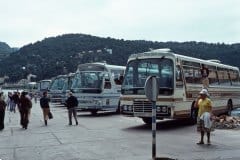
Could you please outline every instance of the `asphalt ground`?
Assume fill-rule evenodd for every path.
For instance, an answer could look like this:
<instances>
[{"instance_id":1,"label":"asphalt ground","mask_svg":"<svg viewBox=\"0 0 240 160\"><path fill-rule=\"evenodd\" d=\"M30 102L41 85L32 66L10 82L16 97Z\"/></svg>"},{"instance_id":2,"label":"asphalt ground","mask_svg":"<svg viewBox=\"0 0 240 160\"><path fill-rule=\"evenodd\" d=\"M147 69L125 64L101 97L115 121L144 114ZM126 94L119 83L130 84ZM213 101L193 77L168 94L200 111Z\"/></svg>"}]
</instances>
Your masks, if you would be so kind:
<instances>
[{"instance_id":1,"label":"asphalt ground","mask_svg":"<svg viewBox=\"0 0 240 160\"><path fill-rule=\"evenodd\" d=\"M30 118L30 123L27 130L21 128L19 121L19 112L13 113L6 110L5 121L5 129L0 132L0 159L3 160L150 160L152 155L152 136L151 127L144 124L141 119L137 118L127 117L120 115L109 113L105 113L93 116L88 113L78 113L78 117L79 125L68 126L67 108L51 105L51 110L53 114L54 118L48 122L48 126L44 126L42 112L38 103L33 105ZM196 125L190 125L185 121L161 121L157 123L157 158L165 157L182 160L240 160L240 130L216 130L211 133L212 145L198 145L195 143L199 141L200 134L196 132Z\"/></svg>"}]
</instances>

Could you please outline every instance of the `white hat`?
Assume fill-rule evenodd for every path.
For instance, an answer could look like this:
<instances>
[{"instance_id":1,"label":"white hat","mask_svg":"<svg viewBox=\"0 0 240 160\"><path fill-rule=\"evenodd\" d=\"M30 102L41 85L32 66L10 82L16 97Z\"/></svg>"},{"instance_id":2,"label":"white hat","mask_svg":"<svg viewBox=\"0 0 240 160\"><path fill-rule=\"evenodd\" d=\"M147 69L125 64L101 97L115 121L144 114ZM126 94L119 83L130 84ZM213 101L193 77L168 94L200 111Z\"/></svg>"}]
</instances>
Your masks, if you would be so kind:
<instances>
[{"instance_id":1,"label":"white hat","mask_svg":"<svg viewBox=\"0 0 240 160\"><path fill-rule=\"evenodd\" d=\"M209 95L207 89L202 89L199 94L207 95L208 96Z\"/></svg>"}]
</instances>

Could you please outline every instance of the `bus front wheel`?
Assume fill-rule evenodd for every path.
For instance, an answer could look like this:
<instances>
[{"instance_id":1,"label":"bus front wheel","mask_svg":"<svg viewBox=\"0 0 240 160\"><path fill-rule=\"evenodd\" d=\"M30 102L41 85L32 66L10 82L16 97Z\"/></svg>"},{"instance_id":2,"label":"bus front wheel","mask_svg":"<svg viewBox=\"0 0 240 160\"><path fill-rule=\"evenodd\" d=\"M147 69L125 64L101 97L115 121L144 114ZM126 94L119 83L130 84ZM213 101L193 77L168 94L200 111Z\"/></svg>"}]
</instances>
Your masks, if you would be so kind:
<instances>
[{"instance_id":1,"label":"bus front wheel","mask_svg":"<svg viewBox=\"0 0 240 160\"><path fill-rule=\"evenodd\" d=\"M95 116L97 115L97 110L92 110L91 113L94 117Z\"/></svg>"},{"instance_id":2,"label":"bus front wheel","mask_svg":"<svg viewBox=\"0 0 240 160\"><path fill-rule=\"evenodd\" d=\"M142 119L145 124L150 125L152 122L152 118L150 117L143 117Z\"/></svg>"}]
</instances>

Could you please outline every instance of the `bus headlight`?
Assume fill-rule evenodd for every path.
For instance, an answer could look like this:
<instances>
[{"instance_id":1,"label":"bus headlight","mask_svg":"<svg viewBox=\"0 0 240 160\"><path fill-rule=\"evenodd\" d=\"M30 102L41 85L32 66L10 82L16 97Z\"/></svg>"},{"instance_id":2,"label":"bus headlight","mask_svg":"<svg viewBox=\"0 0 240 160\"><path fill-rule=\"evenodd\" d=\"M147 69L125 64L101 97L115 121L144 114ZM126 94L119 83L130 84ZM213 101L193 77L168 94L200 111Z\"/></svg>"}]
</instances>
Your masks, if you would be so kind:
<instances>
[{"instance_id":1,"label":"bus headlight","mask_svg":"<svg viewBox=\"0 0 240 160\"><path fill-rule=\"evenodd\" d=\"M93 100L93 103L98 106L101 106L102 102L101 100Z\"/></svg>"},{"instance_id":2,"label":"bus headlight","mask_svg":"<svg viewBox=\"0 0 240 160\"><path fill-rule=\"evenodd\" d=\"M161 107L159 106L156 107L157 111L157 112L161 112Z\"/></svg>"},{"instance_id":3,"label":"bus headlight","mask_svg":"<svg viewBox=\"0 0 240 160\"><path fill-rule=\"evenodd\" d=\"M167 107L165 106L162 107L162 112L167 112Z\"/></svg>"},{"instance_id":4,"label":"bus headlight","mask_svg":"<svg viewBox=\"0 0 240 160\"><path fill-rule=\"evenodd\" d=\"M132 111L132 106L130 104L128 107L128 111Z\"/></svg>"},{"instance_id":5,"label":"bus headlight","mask_svg":"<svg viewBox=\"0 0 240 160\"><path fill-rule=\"evenodd\" d=\"M124 112L125 110L126 112L128 108L125 104L123 107Z\"/></svg>"}]
</instances>

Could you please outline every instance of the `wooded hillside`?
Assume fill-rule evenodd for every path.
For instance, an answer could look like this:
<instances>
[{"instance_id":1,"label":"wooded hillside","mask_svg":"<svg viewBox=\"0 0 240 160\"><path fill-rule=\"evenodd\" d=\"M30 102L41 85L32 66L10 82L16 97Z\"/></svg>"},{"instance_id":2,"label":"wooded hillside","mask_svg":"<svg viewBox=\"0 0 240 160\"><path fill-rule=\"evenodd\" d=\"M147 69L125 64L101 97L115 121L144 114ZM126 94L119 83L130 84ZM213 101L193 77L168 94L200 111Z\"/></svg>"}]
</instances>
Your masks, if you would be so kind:
<instances>
[{"instance_id":1,"label":"wooded hillside","mask_svg":"<svg viewBox=\"0 0 240 160\"><path fill-rule=\"evenodd\" d=\"M104 38L89 35L79 34L68 34L59 36L47 38L41 41L35 42L37 43L27 45L21 48L0 62L0 76L6 75L10 77L8 81L15 82L26 77L29 73L37 75L37 80L50 78L57 75L71 72L75 72L78 64L86 63L88 62L105 61L110 64L125 65L130 54L148 51L150 49L169 48L176 53L195 57L205 59L217 59L224 63L240 67L240 44L233 44L229 45L225 44L213 44L201 42L158 42L139 40L133 41L120 39Z\"/></svg>"}]
</instances>

